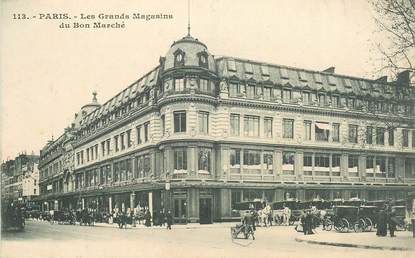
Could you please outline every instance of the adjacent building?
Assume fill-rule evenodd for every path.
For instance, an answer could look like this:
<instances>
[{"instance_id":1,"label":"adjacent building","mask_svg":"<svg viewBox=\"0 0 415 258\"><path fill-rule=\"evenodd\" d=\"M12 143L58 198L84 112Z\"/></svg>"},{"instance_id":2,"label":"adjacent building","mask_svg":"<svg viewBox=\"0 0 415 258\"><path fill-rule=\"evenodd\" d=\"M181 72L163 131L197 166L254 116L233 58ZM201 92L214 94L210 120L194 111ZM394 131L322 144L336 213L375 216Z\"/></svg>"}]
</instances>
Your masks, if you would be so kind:
<instances>
[{"instance_id":1,"label":"adjacent building","mask_svg":"<svg viewBox=\"0 0 415 258\"><path fill-rule=\"evenodd\" d=\"M177 222L207 222L228 220L237 215L231 211L237 202L259 199L269 202L287 199L311 200L315 199L358 198L370 200L404 198L415 186L415 87L410 84L408 72L402 72L394 82L384 77L374 80L336 74L334 68L316 71L237 58L212 55L205 44L188 35L173 43L158 65L101 106L94 97L92 103L84 106L76 116L73 124L60 138L50 143L41 151L40 168L40 189L45 208L66 209L93 208L103 212L140 206L149 207L151 211L171 209Z\"/></svg>"},{"instance_id":2,"label":"adjacent building","mask_svg":"<svg viewBox=\"0 0 415 258\"><path fill-rule=\"evenodd\" d=\"M39 188L38 184L39 180L39 173L38 169L39 157L38 155L33 155L21 154L14 159L5 161L1 164L2 192L2 200L24 203L31 202L35 197L39 195Z\"/></svg>"}]
</instances>

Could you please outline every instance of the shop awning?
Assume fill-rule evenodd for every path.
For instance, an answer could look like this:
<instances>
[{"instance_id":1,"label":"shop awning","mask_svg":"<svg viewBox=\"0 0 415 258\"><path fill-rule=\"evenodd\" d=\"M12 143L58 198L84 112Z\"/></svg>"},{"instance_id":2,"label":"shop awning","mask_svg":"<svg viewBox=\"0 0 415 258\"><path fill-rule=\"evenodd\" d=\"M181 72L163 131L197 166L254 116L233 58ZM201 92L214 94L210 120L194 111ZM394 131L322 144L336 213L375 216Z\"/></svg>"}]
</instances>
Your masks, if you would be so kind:
<instances>
[{"instance_id":1,"label":"shop awning","mask_svg":"<svg viewBox=\"0 0 415 258\"><path fill-rule=\"evenodd\" d=\"M316 127L322 130L330 130L330 127L328 123L324 123L316 122Z\"/></svg>"}]
</instances>

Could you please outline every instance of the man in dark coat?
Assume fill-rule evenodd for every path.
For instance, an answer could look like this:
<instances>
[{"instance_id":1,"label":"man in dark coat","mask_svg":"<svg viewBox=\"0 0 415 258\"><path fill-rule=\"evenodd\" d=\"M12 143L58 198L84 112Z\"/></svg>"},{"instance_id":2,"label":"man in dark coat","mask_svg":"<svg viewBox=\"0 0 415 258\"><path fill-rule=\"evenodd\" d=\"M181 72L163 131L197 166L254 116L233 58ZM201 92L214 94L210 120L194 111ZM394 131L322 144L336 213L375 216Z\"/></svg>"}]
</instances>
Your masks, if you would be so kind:
<instances>
[{"instance_id":1,"label":"man in dark coat","mask_svg":"<svg viewBox=\"0 0 415 258\"><path fill-rule=\"evenodd\" d=\"M167 229L171 230L171 226L173 223L173 217L170 210L169 210L166 215Z\"/></svg>"},{"instance_id":2,"label":"man in dark coat","mask_svg":"<svg viewBox=\"0 0 415 258\"><path fill-rule=\"evenodd\" d=\"M377 231L376 235L379 236L386 236L387 234L387 227L388 217L386 212L385 209L383 209L379 211L377 219Z\"/></svg>"},{"instance_id":3,"label":"man in dark coat","mask_svg":"<svg viewBox=\"0 0 415 258\"><path fill-rule=\"evenodd\" d=\"M246 211L242 218L242 222L245 227L245 238L248 238L249 234L251 234L253 239L254 240L255 240L254 233L254 227L255 223L254 219L254 213L255 212L251 211L252 212Z\"/></svg>"},{"instance_id":4,"label":"man in dark coat","mask_svg":"<svg viewBox=\"0 0 415 258\"><path fill-rule=\"evenodd\" d=\"M145 214L145 226L150 227L151 225L151 214L149 210L147 210Z\"/></svg>"},{"instance_id":5,"label":"man in dark coat","mask_svg":"<svg viewBox=\"0 0 415 258\"><path fill-rule=\"evenodd\" d=\"M388 220L388 225L391 237L395 237L395 234L394 234L396 230L397 222L396 213L395 209L392 208L391 212L389 213Z\"/></svg>"}]
</instances>

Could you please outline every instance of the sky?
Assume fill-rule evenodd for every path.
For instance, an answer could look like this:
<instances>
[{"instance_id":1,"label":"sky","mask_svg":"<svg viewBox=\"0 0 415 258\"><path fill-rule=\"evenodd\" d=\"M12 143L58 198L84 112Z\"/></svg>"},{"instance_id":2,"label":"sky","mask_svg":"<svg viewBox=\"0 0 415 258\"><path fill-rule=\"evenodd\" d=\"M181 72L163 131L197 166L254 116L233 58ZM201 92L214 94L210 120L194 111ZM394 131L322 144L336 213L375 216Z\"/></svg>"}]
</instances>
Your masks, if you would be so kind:
<instances>
[{"instance_id":1,"label":"sky","mask_svg":"<svg viewBox=\"0 0 415 258\"><path fill-rule=\"evenodd\" d=\"M97 90L99 103L104 103L157 65L160 57L165 55L173 42L187 34L187 0L122 0L91 1L87 0L1 0L0 70L0 126L1 160L12 159L20 152L38 153L48 140L59 137L65 128L71 124L75 113L92 99L92 92ZM271 0L249 1L215 0L190 0L191 34L206 44L210 53L218 56L222 55L322 71L331 66L336 67L336 73L369 78L373 78L376 67L380 67L372 41L376 28L371 7L367 0ZM13 14L26 14L30 16L48 13L68 13L71 17L82 14L156 14L161 13L174 15L172 20L125 20L125 29L60 29L59 24L68 20L13 19Z\"/></svg>"}]
</instances>

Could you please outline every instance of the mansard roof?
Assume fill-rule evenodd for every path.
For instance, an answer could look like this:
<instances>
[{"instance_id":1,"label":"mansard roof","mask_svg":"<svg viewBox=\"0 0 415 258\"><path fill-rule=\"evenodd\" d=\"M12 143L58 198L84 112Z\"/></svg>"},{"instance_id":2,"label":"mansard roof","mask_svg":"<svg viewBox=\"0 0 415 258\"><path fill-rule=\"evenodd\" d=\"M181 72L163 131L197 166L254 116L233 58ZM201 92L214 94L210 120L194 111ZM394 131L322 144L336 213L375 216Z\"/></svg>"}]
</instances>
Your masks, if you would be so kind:
<instances>
[{"instance_id":1,"label":"mansard roof","mask_svg":"<svg viewBox=\"0 0 415 258\"><path fill-rule=\"evenodd\" d=\"M287 86L291 85L296 88L300 88L319 91L334 92L336 91L341 94L349 94L359 96L369 94L373 97L377 97L386 95L385 97L390 98L388 95L394 95L395 91L392 89L397 86L395 82L381 82L381 81L336 74L329 71L317 71L261 62L231 57L224 56L216 58L218 77L247 82L247 80L254 80L260 83L267 83L271 82L276 85Z\"/></svg>"},{"instance_id":2,"label":"mansard roof","mask_svg":"<svg viewBox=\"0 0 415 258\"><path fill-rule=\"evenodd\" d=\"M156 85L158 76L160 69L159 65L153 69L149 72L133 83L125 89L106 102L100 107L95 110L86 116L82 121L82 127L89 124L93 121L106 114L110 113L117 108L123 104L134 98L141 93L147 88L150 88Z\"/></svg>"}]
</instances>

